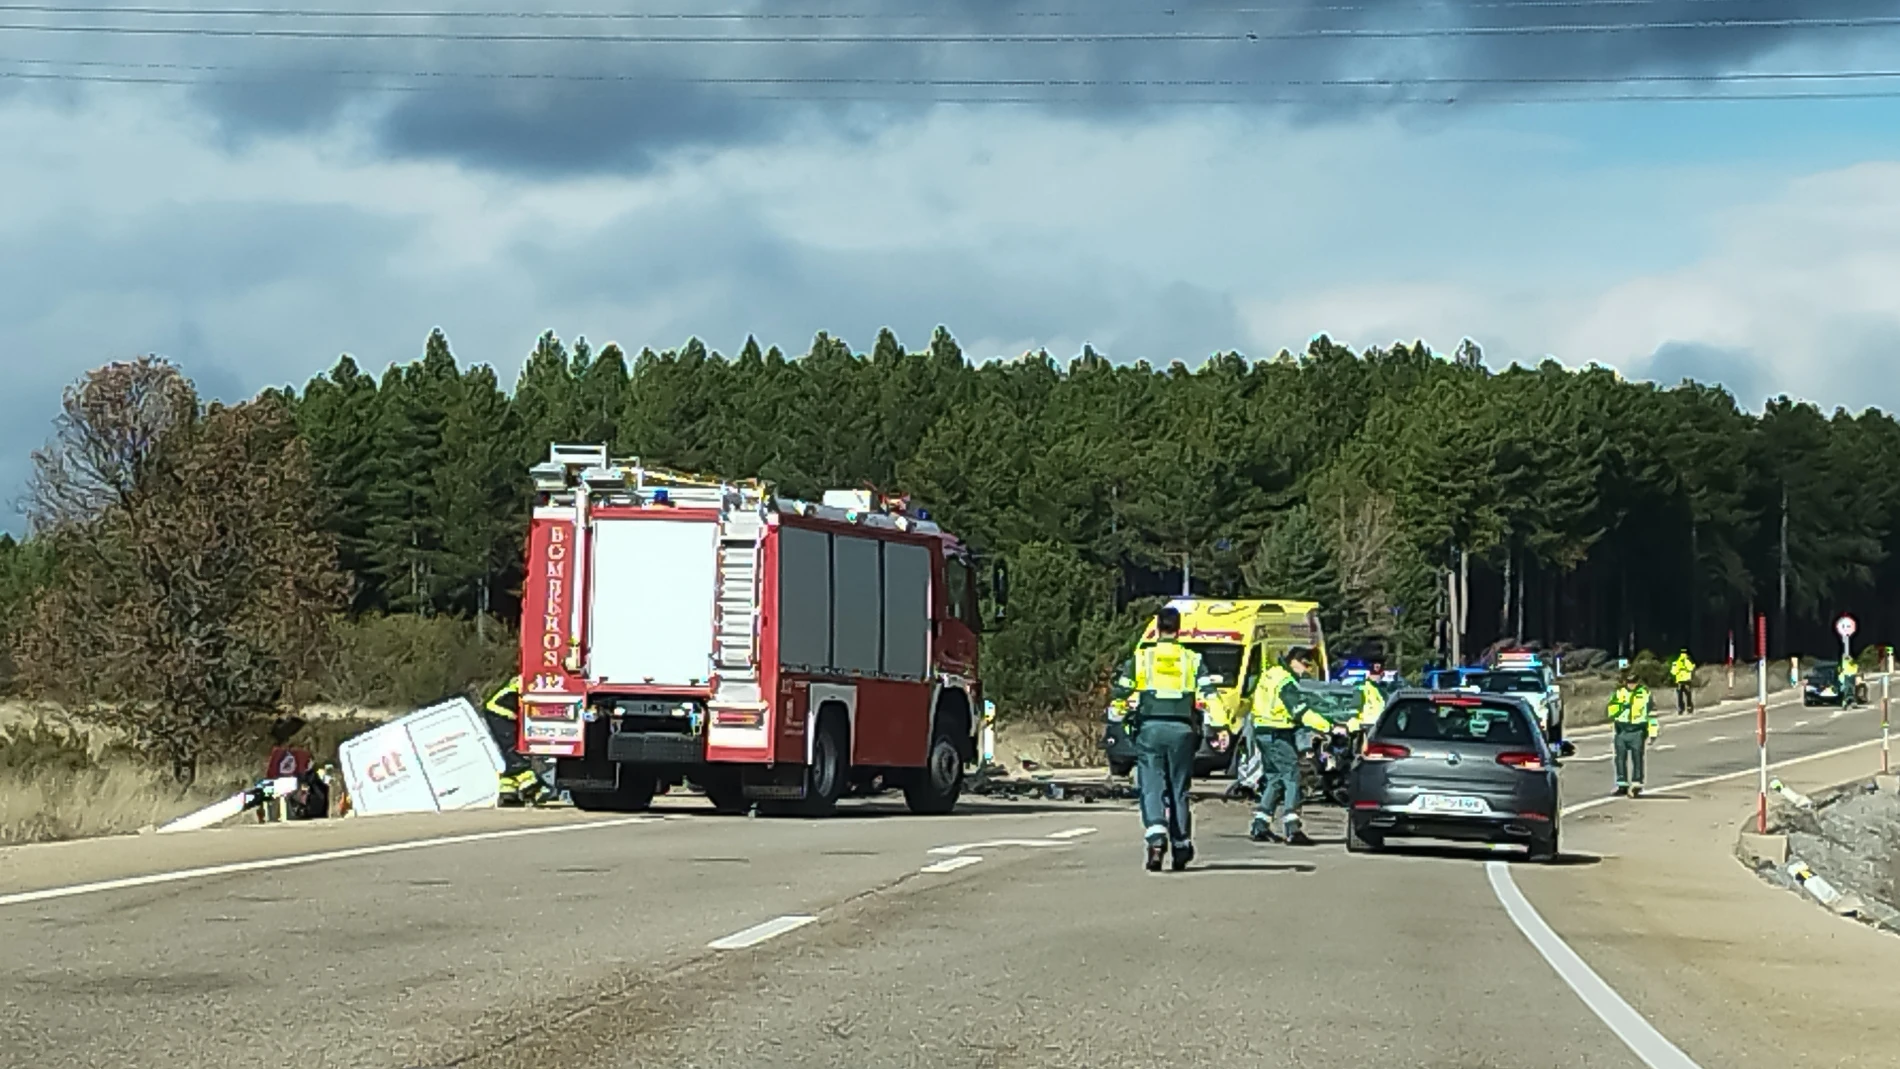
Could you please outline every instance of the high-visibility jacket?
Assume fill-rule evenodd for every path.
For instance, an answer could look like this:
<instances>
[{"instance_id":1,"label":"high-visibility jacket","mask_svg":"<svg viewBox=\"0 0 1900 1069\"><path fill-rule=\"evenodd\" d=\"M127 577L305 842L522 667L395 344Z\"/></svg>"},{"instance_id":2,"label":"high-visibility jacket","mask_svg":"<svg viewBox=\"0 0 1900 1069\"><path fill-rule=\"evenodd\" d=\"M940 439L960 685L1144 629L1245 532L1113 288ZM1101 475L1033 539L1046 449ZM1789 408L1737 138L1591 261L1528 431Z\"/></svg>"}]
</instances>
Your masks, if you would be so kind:
<instances>
[{"instance_id":1,"label":"high-visibility jacket","mask_svg":"<svg viewBox=\"0 0 1900 1069\"><path fill-rule=\"evenodd\" d=\"M1369 729L1376 724L1386 706L1385 696L1371 680L1367 679L1359 685L1360 701L1359 710L1351 720L1349 726L1356 729L1361 728Z\"/></svg>"},{"instance_id":2,"label":"high-visibility jacket","mask_svg":"<svg viewBox=\"0 0 1900 1069\"><path fill-rule=\"evenodd\" d=\"M1652 736L1656 733L1657 725L1653 715L1650 695L1647 688L1640 685L1633 687L1619 687L1609 700L1607 710L1609 719L1614 723L1646 726Z\"/></svg>"},{"instance_id":3,"label":"high-visibility jacket","mask_svg":"<svg viewBox=\"0 0 1900 1069\"><path fill-rule=\"evenodd\" d=\"M1217 701L1217 692L1212 678L1206 670L1203 659L1197 652L1176 642L1164 640L1138 649L1133 657L1125 662L1111 689L1115 698L1124 700L1133 695L1138 695L1124 722L1138 725L1140 721L1173 720L1197 723L1196 698L1204 702Z\"/></svg>"},{"instance_id":4,"label":"high-visibility jacket","mask_svg":"<svg viewBox=\"0 0 1900 1069\"><path fill-rule=\"evenodd\" d=\"M1330 731L1333 725L1325 718L1310 708L1292 673L1283 666L1275 665L1263 674L1251 698L1253 724L1256 730L1279 731L1293 730L1297 723L1321 732Z\"/></svg>"},{"instance_id":5,"label":"high-visibility jacket","mask_svg":"<svg viewBox=\"0 0 1900 1069\"><path fill-rule=\"evenodd\" d=\"M1670 667L1672 681L1678 685L1682 685L1692 682L1696 668L1695 664L1684 651L1675 658Z\"/></svg>"},{"instance_id":6,"label":"high-visibility jacket","mask_svg":"<svg viewBox=\"0 0 1900 1069\"><path fill-rule=\"evenodd\" d=\"M517 675L490 697L486 704L486 709L496 715L512 720L518 716L520 692L522 684L522 677Z\"/></svg>"}]
</instances>

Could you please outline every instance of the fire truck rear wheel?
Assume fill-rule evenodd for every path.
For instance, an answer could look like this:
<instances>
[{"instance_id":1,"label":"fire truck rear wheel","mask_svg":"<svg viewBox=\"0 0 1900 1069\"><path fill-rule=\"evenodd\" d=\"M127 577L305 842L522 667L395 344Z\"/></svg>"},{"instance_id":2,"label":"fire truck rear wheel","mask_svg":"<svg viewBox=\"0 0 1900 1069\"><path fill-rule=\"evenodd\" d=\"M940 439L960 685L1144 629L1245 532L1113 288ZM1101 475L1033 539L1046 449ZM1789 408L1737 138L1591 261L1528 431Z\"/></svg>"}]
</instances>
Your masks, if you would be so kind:
<instances>
[{"instance_id":1,"label":"fire truck rear wheel","mask_svg":"<svg viewBox=\"0 0 1900 1069\"><path fill-rule=\"evenodd\" d=\"M841 712L829 710L821 713L816 736L813 740L811 764L805 769L805 796L802 800L771 806L772 814L806 817L821 817L833 813L846 788L848 776L849 731L847 720Z\"/></svg>"},{"instance_id":2,"label":"fire truck rear wheel","mask_svg":"<svg viewBox=\"0 0 1900 1069\"><path fill-rule=\"evenodd\" d=\"M629 765L621 767L618 788L610 791L572 791L570 795L576 808L586 811L619 812L641 812L649 809L657 787L657 780L649 770Z\"/></svg>"},{"instance_id":3,"label":"fire truck rear wheel","mask_svg":"<svg viewBox=\"0 0 1900 1069\"><path fill-rule=\"evenodd\" d=\"M906 806L915 814L938 815L951 812L959 799L964 780L964 757L949 724L942 724L932 738L925 765L905 785Z\"/></svg>"},{"instance_id":4,"label":"fire truck rear wheel","mask_svg":"<svg viewBox=\"0 0 1900 1069\"><path fill-rule=\"evenodd\" d=\"M728 770L705 773L699 782L707 800L719 813L744 813L748 807L741 778L738 773Z\"/></svg>"}]
</instances>

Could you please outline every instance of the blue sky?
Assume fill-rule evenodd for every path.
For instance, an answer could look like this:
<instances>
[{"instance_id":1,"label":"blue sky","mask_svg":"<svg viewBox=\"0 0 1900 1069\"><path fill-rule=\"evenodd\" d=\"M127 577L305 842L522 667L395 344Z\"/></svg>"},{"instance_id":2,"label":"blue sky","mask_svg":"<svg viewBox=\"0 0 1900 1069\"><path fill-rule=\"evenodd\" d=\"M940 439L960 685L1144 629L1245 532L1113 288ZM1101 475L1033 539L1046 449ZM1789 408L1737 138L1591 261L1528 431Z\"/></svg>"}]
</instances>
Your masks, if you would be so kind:
<instances>
[{"instance_id":1,"label":"blue sky","mask_svg":"<svg viewBox=\"0 0 1900 1069\"><path fill-rule=\"evenodd\" d=\"M1722 380L1750 407L1781 391L1826 405L1900 407L1893 358L1900 336L1900 100L1555 104L1548 96L1621 93L1900 90L1900 78L1826 83L1627 83L1615 78L1900 68L1894 29L1739 28L1598 34L1223 43L655 45L99 34L87 25L323 28L380 33L391 21L43 14L1 17L0 57L0 353L12 387L0 398L0 488L14 497L66 384L96 363L152 351L178 359L209 393L230 397L311 378L347 351L372 369L417 356L430 328L444 327L459 356L515 371L540 330L663 348L697 335L730 352L750 333L796 353L821 329L866 347L884 325L916 345L941 321L977 359L1092 345L1114 358L1196 362L1217 348L1265 356L1324 332L1362 346L1421 338L1446 351L1470 335L1493 360L1599 361L1636 375ZM1015 10L1076 9L1064 30L1465 28L1548 22L1900 15L1886 0L1566 0L1566 4L1328 0L1180 5L1171 18L1142 3L852 2L854 12L932 11L930 18L846 25L748 21L684 29L716 33L1022 32ZM1346 78L1597 78L1573 85L1479 82L1384 94L1459 93L1459 106L1394 105L1363 89L1253 88L1294 103L1200 106L1161 102L1183 90L1097 86L1033 104L931 103L935 97L1001 92L873 85L869 104L759 101L726 84L638 82L678 77L1234 78L1276 83ZM424 33L521 28L522 21L436 19L394 26ZM680 26L536 21L532 31L684 32ZM460 77L472 72L609 75L631 83ZM620 11L709 12L713 6L644 0ZM718 11L845 11L785 3L718 5ZM604 10L592 0L541 0L539 10ZM133 76L199 84L79 81Z\"/></svg>"}]
</instances>

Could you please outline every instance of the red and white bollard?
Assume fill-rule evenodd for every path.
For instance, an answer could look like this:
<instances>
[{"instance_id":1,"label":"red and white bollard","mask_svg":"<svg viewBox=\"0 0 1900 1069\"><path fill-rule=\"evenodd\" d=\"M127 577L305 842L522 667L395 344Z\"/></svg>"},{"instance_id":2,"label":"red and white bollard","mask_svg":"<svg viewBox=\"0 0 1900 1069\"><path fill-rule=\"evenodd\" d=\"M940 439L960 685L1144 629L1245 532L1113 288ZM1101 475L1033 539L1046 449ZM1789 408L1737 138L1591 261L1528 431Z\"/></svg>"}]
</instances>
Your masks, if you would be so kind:
<instances>
[{"instance_id":1,"label":"red and white bollard","mask_svg":"<svg viewBox=\"0 0 1900 1069\"><path fill-rule=\"evenodd\" d=\"M1768 829L1767 814L1768 782L1767 703L1767 663L1766 620L1765 614L1759 614L1756 622L1758 669L1757 733L1758 741L1758 806L1757 819L1758 833L1766 835Z\"/></svg>"}]
</instances>

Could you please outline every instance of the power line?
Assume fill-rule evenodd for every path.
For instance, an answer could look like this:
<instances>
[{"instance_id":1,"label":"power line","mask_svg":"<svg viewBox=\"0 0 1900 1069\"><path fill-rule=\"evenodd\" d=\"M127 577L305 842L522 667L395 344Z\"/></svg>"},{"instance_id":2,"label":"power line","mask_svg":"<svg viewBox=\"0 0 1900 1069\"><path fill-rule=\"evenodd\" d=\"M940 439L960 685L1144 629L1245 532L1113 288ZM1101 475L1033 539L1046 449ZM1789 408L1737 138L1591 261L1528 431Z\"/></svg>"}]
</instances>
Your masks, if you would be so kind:
<instances>
[{"instance_id":1,"label":"power line","mask_svg":"<svg viewBox=\"0 0 1900 1069\"><path fill-rule=\"evenodd\" d=\"M1868 29L1900 25L1900 16L1813 17L1795 16L1775 18L1724 18L1591 23L1387 28L1348 27L1208 32L1101 32L1025 33L721 34L560 33L257 28L97 25L0 24L0 30L57 34L347 40L411 40L507 43L718 44L1058 44L1081 43L1223 43L1339 39L1398 40L1446 38L1616 34L1637 32L1769 29Z\"/></svg>"},{"instance_id":2,"label":"power line","mask_svg":"<svg viewBox=\"0 0 1900 1069\"><path fill-rule=\"evenodd\" d=\"M1631 103L1677 102L1822 101L1900 99L1900 90L1869 90L1732 94L1682 93L1641 93L1578 95L1475 96L1468 99L1456 96L1388 97L1366 102L1382 105L1457 106L1461 105ZM782 101L854 103L993 104L1013 105L1092 104L1100 102L1092 97L1037 95L964 97L771 93L741 95L743 100L767 102ZM205 79L162 76L91 75L66 72L0 71L0 79L139 85L266 85L258 80ZM1309 94L1273 96L1181 97L1152 98L1141 103L1194 106L1340 104L1339 95ZM400 93L441 91L446 87L426 84L360 86L367 91Z\"/></svg>"},{"instance_id":3,"label":"power line","mask_svg":"<svg viewBox=\"0 0 1900 1069\"><path fill-rule=\"evenodd\" d=\"M829 75L659 75L549 71L454 71L126 61L0 56L0 63L138 71L168 71L265 74L278 77L230 80L231 84L268 84L286 80L284 76L359 77L433 80L518 81L696 85L733 87L819 85L930 88L1207 89L1256 88L1328 88L1373 89L1464 86L1610 85L1660 83L1720 85L1727 84L1880 80L1900 79L1900 69L1551 76L1449 76L1294 79L1201 78L1087 78L913 77ZM185 85L200 79L179 79Z\"/></svg>"},{"instance_id":4,"label":"power line","mask_svg":"<svg viewBox=\"0 0 1900 1069\"><path fill-rule=\"evenodd\" d=\"M737 22L808 21L892 21L968 19L968 14L937 9L890 12L862 11L717 12L533 11L503 10L288 8L173 6L126 6L0 1L0 11L65 15L88 14L151 17L256 17L285 18L549 20L564 21L706 21ZM1160 7L993 12L993 18L1052 19L1149 16L1170 19L1212 16L1300 13L1353 13L1440 9L1443 4L1422 0L1410 3L1297 3L1180 9ZM1741 4L1775 2L1779 0L1466 0L1460 7L1476 10L1639 8L1664 4Z\"/></svg>"}]
</instances>

